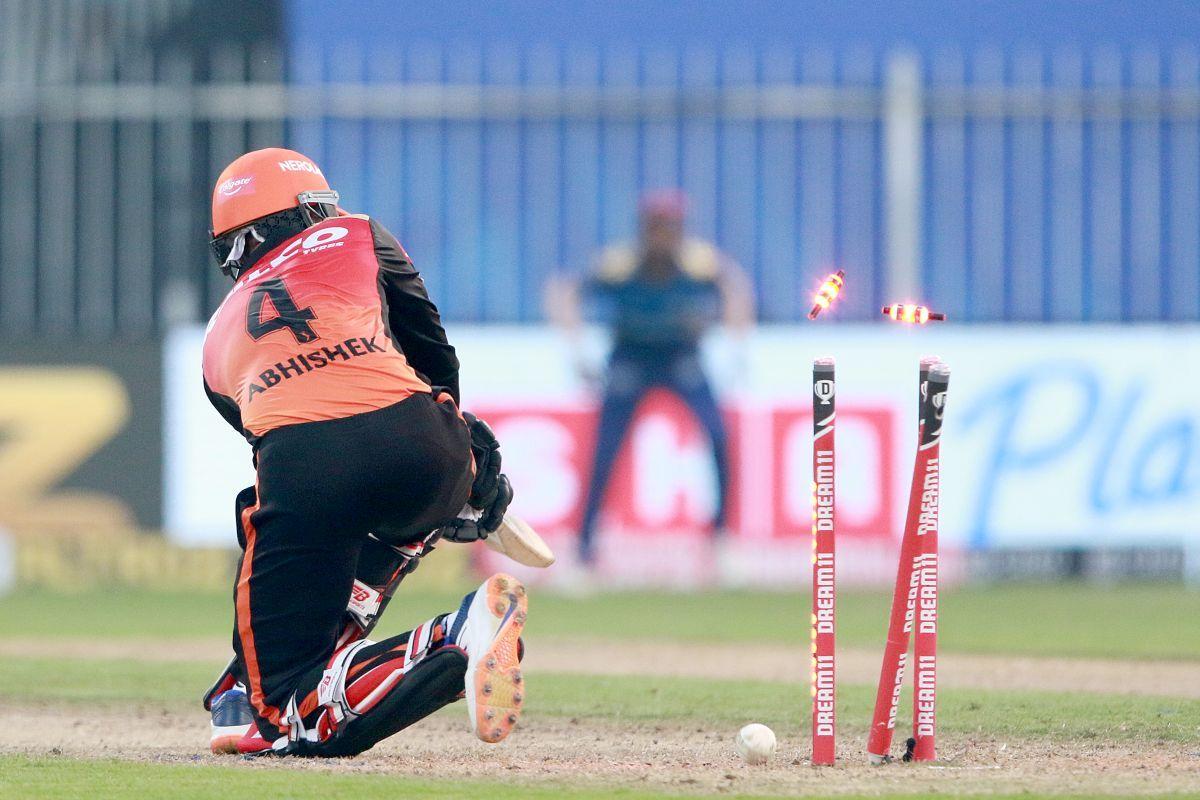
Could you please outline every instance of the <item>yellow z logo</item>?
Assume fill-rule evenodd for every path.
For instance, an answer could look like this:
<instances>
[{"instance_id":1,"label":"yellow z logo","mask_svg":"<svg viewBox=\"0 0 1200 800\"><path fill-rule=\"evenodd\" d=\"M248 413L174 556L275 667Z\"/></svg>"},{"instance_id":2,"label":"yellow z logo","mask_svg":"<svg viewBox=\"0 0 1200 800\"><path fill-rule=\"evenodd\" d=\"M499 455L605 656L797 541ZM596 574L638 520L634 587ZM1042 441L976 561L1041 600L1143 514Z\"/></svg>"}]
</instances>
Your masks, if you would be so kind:
<instances>
[{"instance_id":1,"label":"yellow z logo","mask_svg":"<svg viewBox=\"0 0 1200 800\"><path fill-rule=\"evenodd\" d=\"M53 489L121 430L130 415L130 401L122 382L105 370L88 367L9 367L0 369L0 501L0 521L15 528L74 525L96 526L120 522L132 524L131 513L118 498L80 491L53 493Z\"/></svg>"}]
</instances>

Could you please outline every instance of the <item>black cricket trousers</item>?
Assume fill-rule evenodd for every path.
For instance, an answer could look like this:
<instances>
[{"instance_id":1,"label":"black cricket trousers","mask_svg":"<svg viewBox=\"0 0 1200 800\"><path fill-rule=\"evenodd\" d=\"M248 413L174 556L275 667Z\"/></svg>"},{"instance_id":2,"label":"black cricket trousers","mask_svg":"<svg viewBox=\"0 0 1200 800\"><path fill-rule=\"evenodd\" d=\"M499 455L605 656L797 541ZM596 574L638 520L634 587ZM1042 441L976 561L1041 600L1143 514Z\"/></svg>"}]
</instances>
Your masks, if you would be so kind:
<instances>
[{"instance_id":1,"label":"black cricket trousers","mask_svg":"<svg viewBox=\"0 0 1200 800\"><path fill-rule=\"evenodd\" d=\"M238 496L238 533L244 547L236 581L234 648L245 671L243 675L260 728L267 739L274 738L288 701L302 676L329 661L340 633L363 540L372 532L394 545L413 543L454 518L466 502L472 482L470 434L447 394L440 403L428 394L417 394L391 406L341 419L286 426L266 433L257 446L257 483Z\"/></svg>"}]
</instances>

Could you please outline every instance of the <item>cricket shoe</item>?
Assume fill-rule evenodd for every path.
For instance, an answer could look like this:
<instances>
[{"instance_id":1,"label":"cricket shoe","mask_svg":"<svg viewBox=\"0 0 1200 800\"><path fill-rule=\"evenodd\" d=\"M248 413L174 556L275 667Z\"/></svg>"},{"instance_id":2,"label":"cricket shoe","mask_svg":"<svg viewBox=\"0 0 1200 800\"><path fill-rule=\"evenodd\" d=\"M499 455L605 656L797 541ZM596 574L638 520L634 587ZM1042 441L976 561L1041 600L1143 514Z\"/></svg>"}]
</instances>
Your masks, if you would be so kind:
<instances>
[{"instance_id":1,"label":"cricket shoe","mask_svg":"<svg viewBox=\"0 0 1200 800\"><path fill-rule=\"evenodd\" d=\"M213 753L222 754L238 753L237 744L253 725L253 715L245 690L239 686L220 693L211 703L211 729L210 748Z\"/></svg>"},{"instance_id":2,"label":"cricket shoe","mask_svg":"<svg viewBox=\"0 0 1200 800\"><path fill-rule=\"evenodd\" d=\"M514 577L500 573L488 578L475 592L466 596L452 626L449 641L467 652L468 661L463 690L474 735L484 742L498 743L508 736L519 719L523 703L524 687L520 664L522 645L520 635L527 618L527 595L525 587Z\"/></svg>"},{"instance_id":3,"label":"cricket shoe","mask_svg":"<svg viewBox=\"0 0 1200 800\"><path fill-rule=\"evenodd\" d=\"M236 742L234 752L246 756L252 756L272 750L274 742L266 740L261 734L256 723L252 723L246 733Z\"/></svg>"},{"instance_id":4,"label":"cricket shoe","mask_svg":"<svg viewBox=\"0 0 1200 800\"><path fill-rule=\"evenodd\" d=\"M265 740L260 733L254 719L249 701L245 691L240 684L233 688L222 693L213 700L211 709L212 719L212 733L210 741L210 750L216 754L254 754L271 748L272 742Z\"/></svg>"}]
</instances>

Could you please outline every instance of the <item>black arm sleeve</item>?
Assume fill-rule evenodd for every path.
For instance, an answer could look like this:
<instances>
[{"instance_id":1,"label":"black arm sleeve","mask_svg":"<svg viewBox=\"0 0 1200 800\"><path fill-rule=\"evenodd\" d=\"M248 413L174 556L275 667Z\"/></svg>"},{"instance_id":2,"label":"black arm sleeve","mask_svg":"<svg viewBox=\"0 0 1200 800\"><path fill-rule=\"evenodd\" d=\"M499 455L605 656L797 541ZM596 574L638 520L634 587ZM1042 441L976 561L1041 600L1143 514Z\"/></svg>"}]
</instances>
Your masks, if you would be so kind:
<instances>
[{"instance_id":1,"label":"black arm sleeve","mask_svg":"<svg viewBox=\"0 0 1200 800\"><path fill-rule=\"evenodd\" d=\"M241 435L246 436L247 434L243 427L239 408L231 398L214 392L204 379L204 390L211 403L224 420L228 423Z\"/></svg>"},{"instance_id":2,"label":"black arm sleeve","mask_svg":"<svg viewBox=\"0 0 1200 800\"><path fill-rule=\"evenodd\" d=\"M459 382L459 362L454 349L448 342L438 310L429 297L421 277L396 239L375 220L371 220L375 253L379 268L379 283L385 326L391 338L410 363L430 384L447 388L456 403L460 403Z\"/></svg>"}]
</instances>

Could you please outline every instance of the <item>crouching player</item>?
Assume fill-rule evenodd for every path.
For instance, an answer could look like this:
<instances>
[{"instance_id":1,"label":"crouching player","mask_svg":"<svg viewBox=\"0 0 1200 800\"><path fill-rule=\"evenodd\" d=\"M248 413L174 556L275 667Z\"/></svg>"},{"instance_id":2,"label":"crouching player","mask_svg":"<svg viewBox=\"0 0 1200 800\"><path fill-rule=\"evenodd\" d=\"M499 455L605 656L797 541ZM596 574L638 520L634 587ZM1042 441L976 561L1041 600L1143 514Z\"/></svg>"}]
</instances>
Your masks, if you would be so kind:
<instances>
[{"instance_id":1,"label":"crouching player","mask_svg":"<svg viewBox=\"0 0 1200 800\"><path fill-rule=\"evenodd\" d=\"M464 695L474 733L487 743L503 740L518 720L523 699L519 638L526 616L525 587L507 575L494 575L454 609L398 636L377 642L365 638L398 584L439 537L468 541L498 526L513 493L500 469L498 445L486 424L459 412L458 360L420 277L397 241L373 219L340 211L337 197L314 162L291 150L267 149L243 155L223 171L214 190L212 244L222 270L236 281L208 325L203 354L204 387L217 412L252 443L257 481L236 498L236 528L243 550L235 586L234 661L204 699L214 716L213 750L319 756L354 755Z\"/></svg>"}]
</instances>

